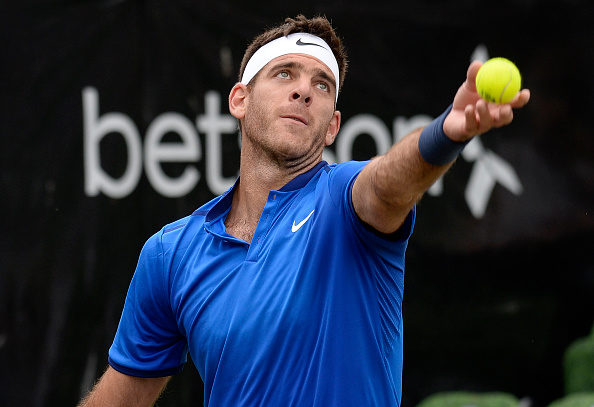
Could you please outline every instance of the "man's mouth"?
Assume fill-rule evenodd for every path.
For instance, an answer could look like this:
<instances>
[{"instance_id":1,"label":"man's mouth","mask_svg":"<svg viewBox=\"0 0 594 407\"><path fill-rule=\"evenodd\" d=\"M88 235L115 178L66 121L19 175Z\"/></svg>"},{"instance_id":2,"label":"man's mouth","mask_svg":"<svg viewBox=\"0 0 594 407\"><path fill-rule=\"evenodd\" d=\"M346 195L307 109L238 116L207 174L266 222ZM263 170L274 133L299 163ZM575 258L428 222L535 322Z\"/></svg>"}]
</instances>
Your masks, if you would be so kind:
<instances>
[{"instance_id":1,"label":"man's mouth","mask_svg":"<svg viewBox=\"0 0 594 407\"><path fill-rule=\"evenodd\" d=\"M306 119L300 116L294 115L286 115L281 117L284 117L282 118L290 119L294 121L299 122L303 124L307 125L308 123Z\"/></svg>"}]
</instances>

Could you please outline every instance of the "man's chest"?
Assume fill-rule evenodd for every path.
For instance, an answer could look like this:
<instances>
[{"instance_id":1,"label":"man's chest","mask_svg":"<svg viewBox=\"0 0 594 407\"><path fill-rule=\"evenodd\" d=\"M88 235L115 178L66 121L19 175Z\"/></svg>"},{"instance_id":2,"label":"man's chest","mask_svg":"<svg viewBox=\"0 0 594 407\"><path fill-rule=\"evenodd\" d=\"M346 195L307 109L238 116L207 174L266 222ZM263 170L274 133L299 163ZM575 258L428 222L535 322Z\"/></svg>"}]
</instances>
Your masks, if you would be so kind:
<instances>
[{"instance_id":1,"label":"man's chest","mask_svg":"<svg viewBox=\"0 0 594 407\"><path fill-rule=\"evenodd\" d=\"M246 362L251 358L254 350L266 346L271 351L287 341L307 342L313 333L307 331L308 327L321 325L320 321L328 294L331 293L329 274L308 245L312 243L306 237L290 242L292 220L287 233L283 232L284 241L281 247L271 247L263 240L256 261L249 261L249 250L240 245L231 245L223 248L217 256L203 256L188 263L180 280L184 286L173 298L174 309L180 322L180 329L187 339L191 354L197 366L211 366L218 363L225 350L233 349L232 354L237 358ZM286 333L292 333L290 340Z\"/></svg>"}]
</instances>

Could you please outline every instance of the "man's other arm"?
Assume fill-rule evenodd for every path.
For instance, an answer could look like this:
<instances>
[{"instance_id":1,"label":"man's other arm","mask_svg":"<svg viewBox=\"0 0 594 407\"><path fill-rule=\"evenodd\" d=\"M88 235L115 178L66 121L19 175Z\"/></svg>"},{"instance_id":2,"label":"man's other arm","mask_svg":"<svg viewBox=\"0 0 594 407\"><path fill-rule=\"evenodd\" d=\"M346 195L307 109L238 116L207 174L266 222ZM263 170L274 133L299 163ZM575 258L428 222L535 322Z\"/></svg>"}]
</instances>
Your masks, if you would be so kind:
<instances>
[{"instance_id":1,"label":"man's other arm","mask_svg":"<svg viewBox=\"0 0 594 407\"><path fill-rule=\"evenodd\" d=\"M110 366L85 398L80 403L77 407L149 407L153 406L161 394L170 378L171 377L147 378L141 378L127 375L119 372Z\"/></svg>"}]
</instances>

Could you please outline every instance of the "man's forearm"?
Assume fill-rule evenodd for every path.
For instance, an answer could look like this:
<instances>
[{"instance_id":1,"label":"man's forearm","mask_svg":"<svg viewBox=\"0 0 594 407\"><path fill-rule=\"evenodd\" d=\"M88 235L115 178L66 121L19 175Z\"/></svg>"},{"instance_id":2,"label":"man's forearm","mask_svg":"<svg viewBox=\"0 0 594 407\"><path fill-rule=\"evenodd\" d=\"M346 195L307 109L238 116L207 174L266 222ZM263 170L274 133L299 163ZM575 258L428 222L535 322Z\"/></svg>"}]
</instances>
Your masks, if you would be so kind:
<instances>
[{"instance_id":1,"label":"man's forearm","mask_svg":"<svg viewBox=\"0 0 594 407\"><path fill-rule=\"evenodd\" d=\"M391 148L378 162L376 172L375 190L378 197L393 207L405 207L406 211L410 210L414 204L420 200L422 196L435 182L440 177L451 167L453 160L443 165L436 165L428 163L422 156L418 146L421 128L411 133L400 142Z\"/></svg>"}]
</instances>

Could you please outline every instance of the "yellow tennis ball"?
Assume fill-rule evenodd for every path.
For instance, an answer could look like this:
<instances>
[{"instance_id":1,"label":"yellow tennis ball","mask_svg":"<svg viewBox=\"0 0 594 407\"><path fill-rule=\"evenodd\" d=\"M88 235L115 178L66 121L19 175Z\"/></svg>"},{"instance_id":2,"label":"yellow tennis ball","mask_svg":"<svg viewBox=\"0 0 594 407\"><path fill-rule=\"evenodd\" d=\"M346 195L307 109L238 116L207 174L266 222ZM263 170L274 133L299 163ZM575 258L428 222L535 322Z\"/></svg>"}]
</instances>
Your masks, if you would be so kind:
<instances>
[{"instance_id":1,"label":"yellow tennis ball","mask_svg":"<svg viewBox=\"0 0 594 407\"><path fill-rule=\"evenodd\" d=\"M476 77L476 86L478 94L484 99L489 102L500 104L509 103L521 89L521 76L519 71L514 63L505 58L498 57L490 59L483 64L479 70Z\"/></svg>"}]
</instances>

